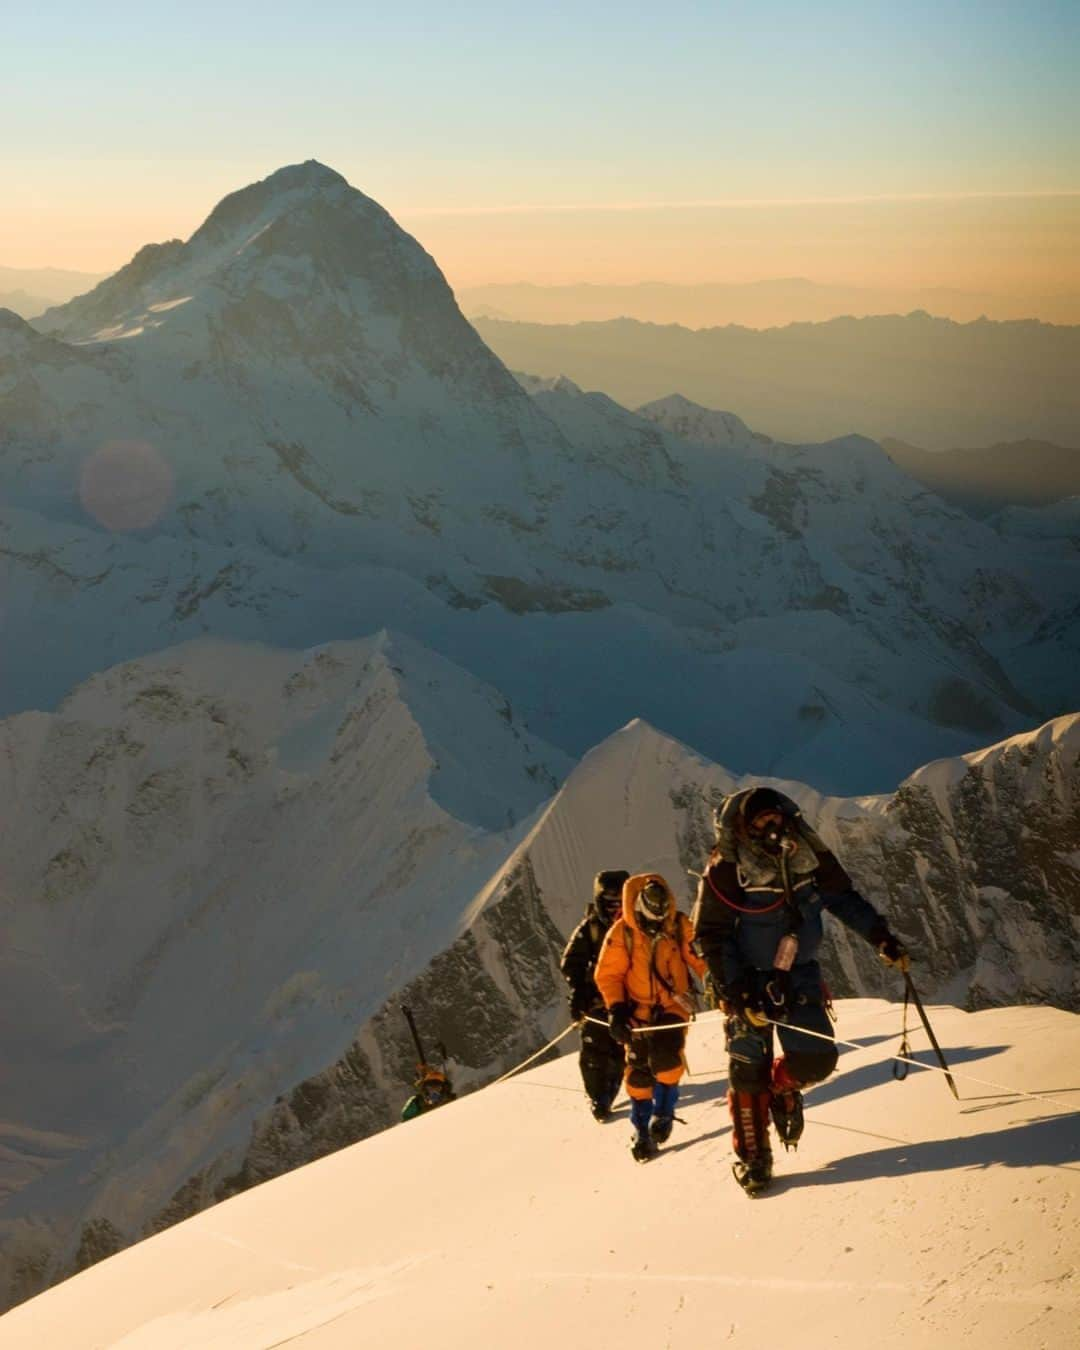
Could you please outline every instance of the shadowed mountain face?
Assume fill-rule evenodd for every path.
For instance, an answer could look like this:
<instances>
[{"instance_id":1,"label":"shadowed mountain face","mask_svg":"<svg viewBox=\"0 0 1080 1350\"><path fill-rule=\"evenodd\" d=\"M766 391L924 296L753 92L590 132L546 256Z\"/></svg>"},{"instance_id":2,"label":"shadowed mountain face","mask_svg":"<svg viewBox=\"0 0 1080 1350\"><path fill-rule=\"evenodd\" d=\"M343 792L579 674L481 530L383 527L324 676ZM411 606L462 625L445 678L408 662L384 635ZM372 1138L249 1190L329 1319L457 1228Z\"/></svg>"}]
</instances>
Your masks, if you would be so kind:
<instances>
[{"instance_id":1,"label":"shadowed mountain face","mask_svg":"<svg viewBox=\"0 0 1080 1350\"><path fill-rule=\"evenodd\" d=\"M929 452L887 437L880 442L893 461L905 472L944 499L979 518L1010 506L1039 507L1080 495L1080 451L1033 440L994 445L986 448Z\"/></svg>"},{"instance_id":2,"label":"shadowed mountain face","mask_svg":"<svg viewBox=\"0 0 1080 1350\"><path fill-rule=\"evenodd\" d=\"M575 756L631 717L642 715L738 768L766 769L850 791L879 789L922 762L1067 708L1078 560L1038 537L984 529L931 497L860 436L818 446L775 444L736 417L667 397L638 414L564 380L520 385L463 318L436 264L380 207L326 167L309 161L228 196L189 240L147 246L115 276L31 326L9 314L0 321L0 465L5 661L0 673L0 710L53 706L74 684L105 666L203 633L301 647L395 627L500 689L535 732Z\"/></svg>"},{"instance_id":3,"label":"shadowed mountain face","mask_svg":"<svg viewBox=\"0 0 1080 1350\"><path fill-rule=\"evenodd\" d=\"M877 439L889 436L933 449L1035 438L1066 445L1080 443L1080 389L1073 375L1080 366L1080 327L1057 327L1032 321L956 323L917 312L904 316L843 318L758 331L733 326L700 330L622 320L571 325L512 323L477 318L476 329L508 365L544 376L565 375L583 387L602 390L627 406L636 406L678 391L707 407L731 409L757 430L787 442L824 439L857 431Z\"/></svg>"}]
</instances>

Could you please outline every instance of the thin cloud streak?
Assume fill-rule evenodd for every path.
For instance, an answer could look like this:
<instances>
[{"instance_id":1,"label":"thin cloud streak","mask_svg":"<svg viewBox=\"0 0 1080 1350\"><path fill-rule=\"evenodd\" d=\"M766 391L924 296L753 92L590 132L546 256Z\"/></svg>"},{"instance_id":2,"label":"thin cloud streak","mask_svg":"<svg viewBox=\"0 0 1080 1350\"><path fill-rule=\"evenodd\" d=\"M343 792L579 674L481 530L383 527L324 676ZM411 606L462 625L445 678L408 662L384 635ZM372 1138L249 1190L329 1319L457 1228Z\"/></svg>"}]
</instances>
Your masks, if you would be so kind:
<instances>
[{"instance_id":1,"label":"thin cloud streak","mask_svg":"<svg viewBox=\"0 0 1080 1350\"><path fill-rule=\"evenodd\" d=\"M951 202L983 200L1033 200L1074 199L1080 197L1080 189L1039 191L996 191L859 195L818 198L759 198L710 200L535 204L526 203L465 206L417 206L396 208L398 216L467 216L596 213L627 213L656 211L750 209L756 208L815 207L886 203Z\"/></svg>"}]
</instances>

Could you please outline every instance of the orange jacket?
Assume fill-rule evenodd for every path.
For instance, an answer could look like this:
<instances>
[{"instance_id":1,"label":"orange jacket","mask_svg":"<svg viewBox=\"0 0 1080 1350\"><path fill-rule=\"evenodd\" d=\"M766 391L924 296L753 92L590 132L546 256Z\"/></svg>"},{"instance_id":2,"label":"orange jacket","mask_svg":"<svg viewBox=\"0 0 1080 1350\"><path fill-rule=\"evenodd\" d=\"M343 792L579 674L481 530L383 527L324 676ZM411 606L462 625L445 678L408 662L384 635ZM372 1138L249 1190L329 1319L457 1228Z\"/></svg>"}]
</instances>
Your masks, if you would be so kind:
<instances>
[{"instance_id":1,"label":"orange jacket","mask_svg":"<svg viewBox=\"0 0 1080 1350\"><path fill-rule=\"evenodd\" d=\"M607 1008L621 1002L631 1002L635 1020L650 1021L654 1006L686 1018L693 1007L687 996L690 986L690 969L702 978L706 970L706 963L690 949L694 931L690 919L677 909L674 896L662 875L647 873L630 877L624 885L622 897L622 917L616 920L607 933L597 960L594 979ZM635 903L642 889L651 880L659 881L668 893L668 910L661 930L654 939L640 929Z\"/></svg>"}]
</instances>

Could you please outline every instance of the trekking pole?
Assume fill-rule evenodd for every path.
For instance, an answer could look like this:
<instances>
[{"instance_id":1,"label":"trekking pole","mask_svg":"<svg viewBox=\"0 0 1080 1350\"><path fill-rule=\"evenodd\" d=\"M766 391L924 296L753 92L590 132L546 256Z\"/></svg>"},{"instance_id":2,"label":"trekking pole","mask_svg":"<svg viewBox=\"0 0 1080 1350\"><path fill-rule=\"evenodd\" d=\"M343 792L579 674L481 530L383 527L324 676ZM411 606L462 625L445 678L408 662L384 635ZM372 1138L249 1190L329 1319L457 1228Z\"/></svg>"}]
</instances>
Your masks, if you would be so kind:
<instances>
[{"instance_id":1,"label":"trekking pole","mask_svg":"<svg viewBox=\"0 0 1080 1350\"><path fill-rule=\"evenodd\" d=\"M402 1012L408 1024L417 1053L419 1061L418 1069L423 1070L427 1063L426 1056L413 1017L411 1009L407 1006L402 1005Z\"/></svg>"},{"instance_id":2,"label":"trekking pole","mask_svg":"<svg viewBox=\"0 0 1080 1350\"><path fill-rule=\"evenodd\" d=\"M909 972L903 971L905 982L905 1011L909 997L914 1004L950 1088L955 1098L960 1100L958 1091L946 1060L931 1026Z\"/></svg>"},{"instance_id":3,"label":"trekking pole","mask_svg":"<svg viewBox=\"0 0 1080 1350\"><path fill-rule=\"evenodd\" d=\"M903 1011L902 1028L900 1045L892 1066L892 1076L897 1081L904 1081L910 1072L910 1065L909 1061L911 1052L909 1042L908 1016L909 1004L909 997L906 987Z\"/></svg>"}]
</instances>

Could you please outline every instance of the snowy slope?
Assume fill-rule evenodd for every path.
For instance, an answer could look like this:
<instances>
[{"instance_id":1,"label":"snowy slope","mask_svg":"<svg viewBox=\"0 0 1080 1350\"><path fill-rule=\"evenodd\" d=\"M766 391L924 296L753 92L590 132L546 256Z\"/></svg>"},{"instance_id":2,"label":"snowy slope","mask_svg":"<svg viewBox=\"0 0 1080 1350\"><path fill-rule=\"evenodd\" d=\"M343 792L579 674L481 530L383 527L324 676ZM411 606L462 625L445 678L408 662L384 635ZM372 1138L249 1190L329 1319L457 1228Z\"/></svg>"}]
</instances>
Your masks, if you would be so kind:
<instances>
[{"instance_id":1,"label":"snowy slope","mask_svg":"<svg viewBox=\"0 0 1080 1350\"><path fill-rule=\"evenodd\" d=\"M638 415L671 432L678 439L721 449L752 449L771 443L771 438L751 431L742 420L732 413L704 408L679 394L674 394L643 405L636 410Z\"/></svg>"},{"instance_id":2,"label":"snowy slope","mask_svg":"<svg viewBox=\"0 0 1080 1350\"><path fill-rule=\"evenodd\" d=\"M927 726L986 737L1012 722L1002 704L1031 711L1022 688L1066 712L1080 697L1069 656L1080 639L1075 611L1076 551L1050 562L1050 552L1006 529L988 528L947 506L897 469L877 444L855 435L822 445L787 446L747 432L733 415L700 408L677 396L630 414L602 394L583 394L569 379L525 383L571 444L585 446L663 431L668 451L694 490L695 521L686 555L660 545L647 556L672 570L676 604L713 662L712 733L686 736L683 726L649 712L644 714L733 766L748 763L740 742L749 730L756 743L755 768L833 788L856 735L864 752L888 756L883 745L916 747L923 758L960 749L959 744L929 750ZM719 609L723 621L705 619L693 601ZM1055 624L1055 645L1038 642L1044 624Z\"/></svg>"},{"instance_id":3,"label":"snowy slope","mask_svg":"<svg viewBox=\"0 0 1080 1350\"><path fill-rule=\"evenodd\" d=\"M113 669L82 687L53 715L25 714L0 724L0 790L6 803L0 838L5 863L0 904L6 941L0 960L0 1060L6 1076L0 1191L9 1192L0 1223L6 1280L39 1280L41 1261L72 1260L80 1233L71 1226L82 1210L114 1232L131 1232L164 1210L193 1172L249 1139L252 1119L284 1089L319 1072L384 1001L455 940L465 908L515 843L514 824L544 801L568 766L562 756L521 729L499 695L405 638L386 636L295 653L206 641ZM349 1140L386 1124L410 1071L409 1053L387 1045L385 1063L343 1130Z\"/></svg>"},{"instance_id":4,"label":"snowy slope","mask_svg":"<svg viewBox=\"0 0 1080 1350\"><path fill-rule=\"evenodd\" d=\"M919 1350L969 1343L990 1350L1071 1345L1080 1312L1080 1128L1075 1110L1080 1038L1077 1016L1044 1008L1000 1009L971 1015L948 1007L928 1010L959 1077L959 1105L936 1073L913 1069L906 1083L891 1080L889 1055L897 1045L898 1009L872 1000L841 1003L838 1034L859 1046L842 1054L838 1076L808 1095L807 1130L799 1151L781 1158L774 1192L749 1201L731 1181L722 1035L716 1020L704 1020L690 1033L681 1125L659 1158L642 1169L628 1158L625 1103L612 1123L599 1127L585 1113L572 1054L315 1163L144 1242L7 1314L0 1324L5 1350L110 1346L122 1350L268 1350L272 1347L505 1346L594 1350L599 1346L768 1345L781 1335L811 1350L863 1344ZM1014 1095L1021 1088L1054 1096L1054 1103ZM914 1044L920 1060L928 1058L921 1032Z\"/></svg>"},{"instance_id":5,"label":"snowy slope","mask_svg":"<svg viewBox=\"0 0 1080 1350\"><path fill-rule=\"evenodd\" d=\"M1 1157L3 1272L12 1298L28 1295L78 1265L391 1123L410 1083L413 1056L399 1008L403 1000L444 1044L459 1086L483 1084L538 1046L566 997L556 958L600 867L658 868L688 901L711 838L710 805L742 780L638 720L586 755L551 801L540 807L565 761L524 732L500 697L406 640L388 636L301 654L206 642L110 671L74 694L58 715L23 715L2 725L5 797L19 805L4 823L6 957L0 1062L15 1070ZM928 989L974 1005L1028 1000L1080 1007L1080 947L1071 917L1080 889L1080 716L965 758L928 765L888 798L834 799L796 782L779 784L802 802L863 887L918 955ZM837 993L886 994L891 984L868 948L838 932L827 976Z\"/></svg>"},{"instance_id":6,"label":"snowy slope","mask_svg":"<svg viewBox=\"0 0 1080 1350\"><path fill-rule=\"evenodd\" d=\"M301 647L395 628L497 687L534 732L576 757L633 716L643 716L738 769L808 779L834 791L884 790L925 759L964 750L1071 708L1077 625L1066 609L1080 587L1080 556L1053 557L1036 542L965 519L919 489L872 444L855 436L821 447L768 446L735 418L671 400L645 418L558 380L527 394L466 323L435 263L379 206L321 164L293 165L224 199L190 240L149 246L92 292L28 325L9 313L0 320L0 566L7 658L0 676L0 710L52 707L76 684L104 667L204 634Z\"/></svg>"}]
</instances>

